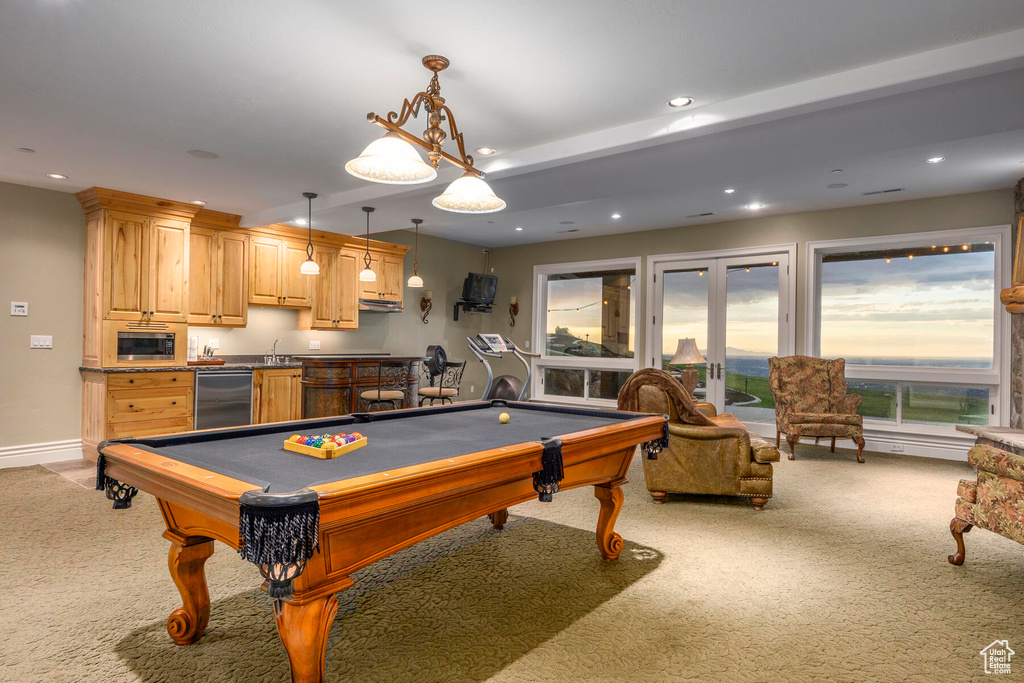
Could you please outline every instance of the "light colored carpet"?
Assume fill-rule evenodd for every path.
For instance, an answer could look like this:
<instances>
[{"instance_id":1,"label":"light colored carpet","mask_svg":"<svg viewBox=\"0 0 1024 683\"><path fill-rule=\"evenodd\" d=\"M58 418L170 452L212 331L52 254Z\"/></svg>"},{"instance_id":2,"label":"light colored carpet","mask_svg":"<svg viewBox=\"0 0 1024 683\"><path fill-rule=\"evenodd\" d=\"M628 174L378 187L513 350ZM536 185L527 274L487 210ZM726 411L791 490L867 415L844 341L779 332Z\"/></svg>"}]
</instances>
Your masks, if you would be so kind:
<instances>
[{"instance_id":1,"label":"light colored carpet","mask_svg":"<svg viewBox=\"0 0 1024 683\"><path fill-rule=\"evenodd\" d=\"M848 451L805 446L797 459L776 466L775 496L761 513L733 499L671 496L659 507L647 497L640 461L635 459L617 529L628 542L619 562L602 562L593 539L598 507L590 488L560 493L550 505L532 502L516 507L505 531L495 533L483 519L455 529L358 573L354 587L343 593L328 648L329 681L746 681L879 680L946 681L984 678L980 650L998 637L1024 654L1024 547L979 529L967 535L968 560L962 568L946 563L954 544L948 532L957 480L972 473L966 464L869 453L861 466ZM113 511L100 492L88 491L41 467L0 471L0 557L5 595L0 613L0 680L53 682L287 681L288 665L255 569L221 544L206 566L213 603L210 627L200 644L176 648L165 633L165 619L180 600L166 569L167 545L154 499L141 493L131 511Z\"/></svg>"}]
</instances>

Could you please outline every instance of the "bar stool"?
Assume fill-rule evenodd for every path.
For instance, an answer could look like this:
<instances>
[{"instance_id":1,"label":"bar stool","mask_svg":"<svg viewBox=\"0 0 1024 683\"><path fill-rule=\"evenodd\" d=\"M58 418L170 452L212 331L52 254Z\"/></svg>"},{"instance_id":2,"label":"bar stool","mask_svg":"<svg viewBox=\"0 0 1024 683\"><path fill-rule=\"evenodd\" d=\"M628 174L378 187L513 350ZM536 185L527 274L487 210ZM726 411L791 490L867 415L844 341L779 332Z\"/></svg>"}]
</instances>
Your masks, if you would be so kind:
<instances>
[{"instance_id":1,"label":"bar stool","mask_svg":"<svg viewBox=\"0 0 1024 683\"><path fill-rule=\"evenodd\" d=\"M435 400L440 400L443 406L446 401L452 404L454 399L458 394L466 362L452 362L444 361L442 368L440 383L436 386L421 387L418 392L420 407L428 400L432 406Z\"/></svg>"},{"instance_id":2,"label":"bar stool","mask_svg":"<svg viewBox=\"0 0 1024 683\"><path fill-rule=\"evenodd\" d=\"M367 402L367 412L373 412L376 406L385 405L390 405L392 410L400 407L396 402L404 404L411 366L411 361L381 360L378 365L378 383L376 388L365 390L360 393L360 398Z\"/></svg>"}]
</instances>

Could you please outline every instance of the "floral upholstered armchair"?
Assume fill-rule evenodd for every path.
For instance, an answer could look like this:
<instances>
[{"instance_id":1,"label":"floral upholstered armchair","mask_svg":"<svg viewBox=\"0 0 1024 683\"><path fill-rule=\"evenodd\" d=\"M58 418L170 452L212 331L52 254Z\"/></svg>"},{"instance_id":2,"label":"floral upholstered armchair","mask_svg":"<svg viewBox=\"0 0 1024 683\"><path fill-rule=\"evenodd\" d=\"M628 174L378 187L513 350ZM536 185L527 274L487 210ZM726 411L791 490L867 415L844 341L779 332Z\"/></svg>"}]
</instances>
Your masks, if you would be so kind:
<instances>
[{"instance_id":1,"label":"floral upholstered armchair","mask_svg":"<svg viewBox=\"0 0 1024 683\"><path fill-rule=\"evenodd\" d=\"M801 436L823 437L831 438L831 449L834 453L836 437L852 439L857 445L857 460L863 464L862 450L865 444L863 436L863 419L856 411L861 401L861 396L847 393L844 359L825 359L803 356L769 357L769 381L775 404L777 427L776 446L780 444L781 434L785 433L790 452L789 459L795 459L795 446Z\"/></svg>"},{"instance_id":2,"label":"floral upholstered armchair","mask_svg":"<svg viewBox=\"0 0 1024 683\"><path fill-rule=\"evenodd\" d=\"M955 504L955 515L950 524L950 530L957 544L957 552L947 558L953 565L962 565L965 558L963 534L975 526L995 532L1024 545L1024 456L979 443L968 452L968 461L977 469L977 481L961 480L958 486L958 497Z\"/></svg>"}]
</instances>

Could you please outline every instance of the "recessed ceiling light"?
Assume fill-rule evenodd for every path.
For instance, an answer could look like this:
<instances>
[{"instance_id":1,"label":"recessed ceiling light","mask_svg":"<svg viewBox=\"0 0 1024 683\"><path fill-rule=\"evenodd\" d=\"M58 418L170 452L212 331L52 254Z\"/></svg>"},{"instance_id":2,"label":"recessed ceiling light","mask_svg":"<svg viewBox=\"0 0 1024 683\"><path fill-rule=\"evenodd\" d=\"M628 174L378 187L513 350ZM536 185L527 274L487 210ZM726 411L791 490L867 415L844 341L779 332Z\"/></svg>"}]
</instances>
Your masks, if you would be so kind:
<instances>
[{"instance_id":1,"label":"recessed ceiling light","mask_svg":"<svg viewBox=\"0 0 1024 683\"><path fill-rule=\"evenodd\" d=\"M18 148L17 151L24 153L35 153L35 150L30 148L22 147L23 148Z\"/></svg>"},{"instance_id":2,"label":"recessed ceiling light","mask_svg":"<svg viewBox=\"0 0 1024 683\"><path fill-rule=\"evenodd\" d=\"M68 179L68 176L62 174L56 173L46 173L45 176L52 179L58 179L62 180L64 179Z\"/></svg>"},{"instance_id":3,"label":"recessed ceiling light","mask_svg":"<svg viewBox=\"0 0 1024 683\"><path fill-rule=\"evenodd\" d=\"M218 154L212 152L196 149L190 149L186 150L186 154L197 158L204 159L215 159L220 158Z\"/></svg>"},{"instance_id":4,"label":"recessed ceiling light","mask_svg":"<svg viewBox=\"0 0 1024 683\"><path fill-rule=\"evenodd\" d=\"M307 225L307 220L304 218L297 218L292 221L292 222L298 225L304 226Z\"/></svg>"},{"instance_id":5,"label":"recessed ceiling light","mask_svg":"<svg viewBox=\"0 0 1024 683\"><path fill-rule=\"evenodd\" d=\"M693 98L681 96L673 98L668 101L668 105L675 108L679 108L687 106L693 103Z\"/></svg>"},{"instance_id":6,"label":"recessed ceiling light","mask_svg":"<svg viewBox=\"0 0 1024 683\"><path fill-rule=\"evenodd\" d=\"M195 205L204 206L206 205L206 202L202 200L191 200L190 203Z\"/></svg>"},{"instance_id":7,"label":"recessed ceiling light","mask_svg":"<svg viewBox=\"0 0 1024 683\"><path fill-rule=\"evenodd\" d=\"M485 155L493 155L496 150L492 148L486 147L480 147L475 150L478 154Z\"/></svg>"},{"instance_id":8,"label":"recessed ceiling light","mask_svg":"<svg viewBox=\"0 0 1024 683\"><path fill-rule=\"evenodd\" d=\"M734 188L726 188L726 189L722 191L727 194L731 194L736 192L736 189Z\"/></svg>"},{"instance_id":9,"label":"recessed ceiling light","mask_svg":"<svg viewBox=\"0 0 1024 683\"><path fill-rule=\"evenodd\" d=\"M848 183L834 183L826 186L829 189L838 189L848 187Z\"/></svg>"},{"instance_id":10,"label":"recessed ceiling light","mask_svg":"<svg viewBox=\"0 0 1024 683\"><path fill-rule=\"evenodd\" d=\"M765 204L756 202L747 205L744 207L750 210L757 210L765 208Z\"/></svg>"},{"instance_id":11,"label":"recessed ceiling light","mask_svg":"<svg viewBox=\"0 0 1024 683\"><path fill-rule=\"evenodd\" d=\"M611 215L611 217L613 220L617 220L621 218L621 214L615 213Z\"/></svg>"},{"instance_id":12,"label":"recessed ceiling light","mask_svg":"<svg viewBox=\"0 0 1024 683\"><path fill-rule=\"evenodd\" d=\"M935 164L940 163L946 158L941 156L935 156L937 157L932 157L927 159L926 162L931 164Z\"/></svg>"},{"instance_id":13,"label":"recessed ceiling light","mask_svg":"<svg viewBox=\"0 0 1024 683\"><path fill-rule=\"evenodd\" d=\"M518 226L513 229L516 231L522 231L524 230L523 227Z\"/></svg>"}]
</instances>

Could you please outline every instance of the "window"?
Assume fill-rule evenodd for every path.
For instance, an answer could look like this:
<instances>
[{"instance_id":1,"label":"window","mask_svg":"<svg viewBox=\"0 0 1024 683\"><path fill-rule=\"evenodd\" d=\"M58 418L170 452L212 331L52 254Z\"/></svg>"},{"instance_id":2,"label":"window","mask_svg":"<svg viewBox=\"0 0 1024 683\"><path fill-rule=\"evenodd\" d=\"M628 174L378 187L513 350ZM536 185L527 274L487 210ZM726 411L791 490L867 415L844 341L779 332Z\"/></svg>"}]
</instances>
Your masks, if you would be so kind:
<instances>
[{"instance_id":1,"label":"window","mask_svg":"<svg viewBox=\"0 0 1024 683\"><path fill-rule=\"evenodd\" d=\"M998 424L1005 410L998 399L1006 395L1008 324L998 296L1008 273L1008 259L1003 250L1010 237L1005 227L972 229L808 244L811 267L807 348L811 354L829 358L846 358L848 390L863 396L859 410L868 424L897 426L906 431L949 432L955 424Z\"/></svg>"},{"instance_id":2,"label":"window","mask_svg":"<svg viewBox=\"0 0 1024 683\"><path fill-rule=\"evenodd\" d=\"M533 387L533 397L572 402L591 402L613 405L623 381L637 368L635 344L638 259L535 266L535 289L534 293L536 317L534 345L543 355L536 362L538 382Z\"/></svg>"}]
</instances>

